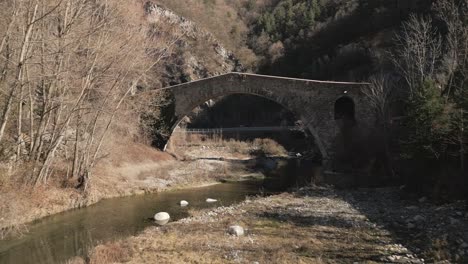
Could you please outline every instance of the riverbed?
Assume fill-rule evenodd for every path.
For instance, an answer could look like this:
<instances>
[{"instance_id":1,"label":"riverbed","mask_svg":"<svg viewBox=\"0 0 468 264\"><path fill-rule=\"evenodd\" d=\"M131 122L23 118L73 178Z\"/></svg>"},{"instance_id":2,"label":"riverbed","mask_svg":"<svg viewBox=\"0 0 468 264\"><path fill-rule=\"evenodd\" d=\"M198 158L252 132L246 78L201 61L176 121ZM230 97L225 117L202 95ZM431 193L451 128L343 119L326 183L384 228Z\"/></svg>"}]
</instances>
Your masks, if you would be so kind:
<instances>
[{"instance_id":1,"label":"riverbed","mask_svg":"<svg viewBox=\"0 0 468 264\"><path fill-rule=\"evenodd\" d=\"M246 197L264 194L263 181L245 181L243 182L225 183L205 187L165 192L161 193L106 200L92 206L63 213L42 219L28 226L29 232L20 238L0 241L0 263L4 264L11 263L62 263L75 256L86 256L89 250L99 243L111 241L137 234L146 228L156 224L151 220L155 213L162 211L168 212L171 216L171 222L189 216L189 210L192 210L231 205L243 201ZM189 201L189 206L183 208L179 204L180 199ZM207 198L218 199L217 203L206 203Z\"/></svg>"}]
</instances>

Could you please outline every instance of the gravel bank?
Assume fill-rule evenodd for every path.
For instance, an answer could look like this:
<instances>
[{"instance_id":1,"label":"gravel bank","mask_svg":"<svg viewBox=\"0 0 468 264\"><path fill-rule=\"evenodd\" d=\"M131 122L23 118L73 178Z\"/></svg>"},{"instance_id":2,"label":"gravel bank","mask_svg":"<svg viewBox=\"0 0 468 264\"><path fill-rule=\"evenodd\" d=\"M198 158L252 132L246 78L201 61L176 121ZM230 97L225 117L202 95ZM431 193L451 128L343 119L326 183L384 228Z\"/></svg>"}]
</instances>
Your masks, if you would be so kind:
<instances>
[{"instance_id":1,"label":"gravel bank","mask_svg":"<svg viewBox=\"0 0 468 264\"><path fill-rule=\"evenodd\" d=\"M155 259L164 260L164 263L358 263L466 263L468 250L467 242L467 213L462 202L437 206L423 200L404 200L400 190L394 188L338 191L330 188L303 188L293 193L285 193L268 197L249 198L243 203L229 207L220 207L213 210L192 212L193 216L162 227L149 228L140 235L118 242L97 247L89 259L99 262L103 256L108 256L109 248L125 250L126 254L120 259L110 259L116 262L141 263L152 263ZM232 225L239 225L245 229L245 235L240 237L229 236L227 229Z\"/></svg>"}]
</instances>

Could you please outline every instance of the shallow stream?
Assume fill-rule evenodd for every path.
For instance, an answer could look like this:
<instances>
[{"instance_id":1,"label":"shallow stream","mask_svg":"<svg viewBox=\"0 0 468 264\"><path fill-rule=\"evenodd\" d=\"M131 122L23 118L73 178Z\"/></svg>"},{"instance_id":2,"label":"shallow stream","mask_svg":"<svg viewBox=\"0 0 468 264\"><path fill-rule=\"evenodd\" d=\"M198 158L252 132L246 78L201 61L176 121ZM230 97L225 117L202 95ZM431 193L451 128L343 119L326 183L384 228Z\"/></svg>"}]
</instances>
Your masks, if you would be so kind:
<instances>
[{"instance_id":1,"label":"shallow stream","mask_svg":"<svg viewBox=\"0 0 468 264\"><path fill-rule=\"evenodd\" d=\"M29 226L29 232L20 238L0 241L0 264L45 263L63 263L75 256L85 256L88 250L97 244L137 234L147 227L155 225L151 219L156 212L164 211L169 213L172 221L187 217L189 209L198 209L222 206L228 206L242 201L248 196L256 195L262 192L262 181L251 181L247 182L225 183L205 187L183 190L171 191L155 194L105 200L95 205L86 208L69 211L42 219ZM186 207L180 207L178 204L180 200L187 200L190 204ZM209 197L219 201L211 204L204 201Z\"/></svg>"},{"instance_id":2,"label":"shallow stream","mask_svg":"<svg viewBox=\"0 0 468 264\"><path fill-rule=\"evenodd\" d=\"M39 220L28 226L29 232L19 238L0 241L0 264L43 264L64 263L71 258L77 256L85 257L90 249L99 244L138 234L144 229L155 224L152 218L156 212L169 212L172 222L189 216L188 210L227 206L241 202L248 196L263 195L267 189L270 194L273 190L280 191L292 186L299 186L307 183L317 166L313 161L308 163L285 159L267 160L259 167L263 168L271 166L271 171L263 171L267 179L218 184L206 187L164 192L160 193L122 198L116 198L102 201L92 206L55 215ZM182 200L189 201L189 206L183 208L178 204ZM218 199L217 203L206 203L207 198Z\"/></svg>"}]
</instances>

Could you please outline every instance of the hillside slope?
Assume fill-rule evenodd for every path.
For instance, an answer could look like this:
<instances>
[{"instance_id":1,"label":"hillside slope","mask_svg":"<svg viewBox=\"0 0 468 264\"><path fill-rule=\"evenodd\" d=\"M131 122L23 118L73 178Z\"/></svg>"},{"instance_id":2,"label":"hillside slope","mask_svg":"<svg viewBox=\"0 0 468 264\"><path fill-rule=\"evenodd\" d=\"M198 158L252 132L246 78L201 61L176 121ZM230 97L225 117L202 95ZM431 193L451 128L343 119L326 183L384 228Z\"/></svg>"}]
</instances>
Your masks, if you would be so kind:
<instances>
[{"instance_id":1,"label":"hillside slope","mask_svg":"<svg viewBox=\"0 0 468 264\"><path fill-rule=\"evenodd\" d=\"M209 1L203 0L184 1L180 0L157 0L161 5L192 20L201 27L209 31L237 56L243 64L260 73L284 76L336 80L359 80L366 79L370 73L382 66L380 60L393 45L393 36L410 13L426 13L430 8L432 0L389 1L347 0L310 0L306 1L290 0L264 0L260 1L244 0L240 1L220 0Z\"/></svg>"},{"instance_id":2,"label":"hillside slope","mask_svg":"<svg viewBox=\"0 0 468 264\"><path fill-rule=\"evenodd\" d=\"M233 52L222 43L210 32L188 19L173 12L154 2L148 1L144 6L148 23L152 26L151 32L157 38L161 34L168 34L174 36L175 47L155 74L160 76L162 86L166 86L199 79L234 71L243 71L243 67ZM158 87L148 87L151 89Z\"/></svg>"}]
</instances>

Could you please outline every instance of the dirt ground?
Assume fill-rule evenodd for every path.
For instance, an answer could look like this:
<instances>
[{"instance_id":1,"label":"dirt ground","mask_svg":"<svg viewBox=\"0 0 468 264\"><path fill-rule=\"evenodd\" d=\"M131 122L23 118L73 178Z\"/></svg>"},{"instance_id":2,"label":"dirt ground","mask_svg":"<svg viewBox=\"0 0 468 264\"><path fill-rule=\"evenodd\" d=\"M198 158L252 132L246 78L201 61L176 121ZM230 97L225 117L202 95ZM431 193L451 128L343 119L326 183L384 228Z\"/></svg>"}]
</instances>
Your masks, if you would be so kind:
<instances>
[{"instance_id":1,"label":"dirt ground","mask_svg":"<svg viewBox=\"0 0 468 264\"><path fill-rule=\"evenodd\" d=\"M238 205L230 207L221 207L210 211L192 212L193 216L164 226L149 228L139 235L120 241L97 246L86 263L468 263L468 215L462 202L437 206L424 200L404 200L399 189L337 190L326 188L303 188L293 193L285 193L268 197L253 197ZM239 237L228 235L227 230L230 225L241 225L245 230L245 235ZM83 263L85 260L75 259L69 263Z\"/></svg>"}]
</instances>

